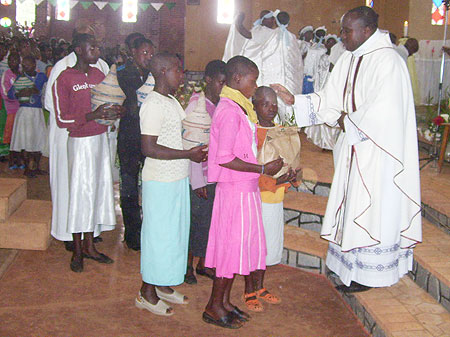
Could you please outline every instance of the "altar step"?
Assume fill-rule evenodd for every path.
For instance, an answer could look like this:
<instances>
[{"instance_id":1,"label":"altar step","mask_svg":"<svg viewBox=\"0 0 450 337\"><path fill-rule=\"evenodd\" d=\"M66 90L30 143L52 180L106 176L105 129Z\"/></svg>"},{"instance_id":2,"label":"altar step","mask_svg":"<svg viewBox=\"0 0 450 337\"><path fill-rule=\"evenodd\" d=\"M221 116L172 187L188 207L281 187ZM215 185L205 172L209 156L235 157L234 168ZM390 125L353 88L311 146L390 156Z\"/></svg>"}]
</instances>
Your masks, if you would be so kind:
<instances>
[{"instance_id":1,"label":"altar step","mask_svg":"<svg viewBox=\"0 0 450 337\"><path fill-rule=\"evenodd\" d=\"M20 205L26 198L27 193L27 189L26 180L22 179L18 179L0 178L0 187L1 185L0 194L0 221L6 220Z\"/></svg>"},{"instance_id":2,"label":"altar step","mask_svg":"<svg viewBox=\"0 0 450 337\"><path fill-rule=\"evenodd\" d=\"M323 260L326 253L326 242L320 238L316 240L311 239L311 230L318 236L321 228L328 198L303 192L289 191L286 195L284 203L284 216L286 225L285 234L292 233L286 241L288 245L285 254L285 263L298 267L324 273ZM419 286L425 290L446 309L450 312L450 259L450 237L445 231L431 223L426 219L422 217L423 223L423 242L414 249L414 262L413 269L409 275ZM322 248L322 255L317 251L309 249L311 245ZM296 231L290 227L309 231L310 232ZM291 246L295 240L295 247ZM302 245L306 246L301 250Z\"/></svg>"},{"instance_id":3,"label":"altar step","mask_svg":"<svg viewBox=\"0 0 450 337\"><path fill-rule=\"evenodd\" d=\"M289 190L286 194L283 204L284 206L284 220L287 224L320 232L326 208L328 198L327 197L304 192L298 192Z\"/></svg>"},{"instance_id":4,"label":"altar step","mask_svg":"<svg viewBox=\"0 0 450 337\"><path fill-rule=\"evenodd\" d=\"M415 282L448 310L450 312L450 238L448 234L422 217L423 224L422 226L423 242L414 249L414 263L413 270L410 275Z\"/></svg>"},{"instance_id":5,"label":"altar step","mask_svg":"<svg viewBox=\"0 0 450 337\"><path fill-rule=\"evenodd\" d=\"M365 292L354 294L341 294L365 327L374 337L394 336L450 336L450 314L434 298L408 277L403 277L395 286L380 288L375 288ZM317 232L285 224L283 258L282 263L295 267L327 275L334 286L340 284L335 275L326 269L325 262L328 244Z\"/></svg>"},{"instance_id":6,"label":"altar step","mask_svg":"<svg viewBox=\"0 0 450 337\"><path fill-rule=\"evenodd\" d=\"M25 179L4 178L0 178L0 248L39 250L46 250L50 243L50 232L52 209L51 202L39 200L27 200L27 183Z\"/></svg>"}]
</instances>

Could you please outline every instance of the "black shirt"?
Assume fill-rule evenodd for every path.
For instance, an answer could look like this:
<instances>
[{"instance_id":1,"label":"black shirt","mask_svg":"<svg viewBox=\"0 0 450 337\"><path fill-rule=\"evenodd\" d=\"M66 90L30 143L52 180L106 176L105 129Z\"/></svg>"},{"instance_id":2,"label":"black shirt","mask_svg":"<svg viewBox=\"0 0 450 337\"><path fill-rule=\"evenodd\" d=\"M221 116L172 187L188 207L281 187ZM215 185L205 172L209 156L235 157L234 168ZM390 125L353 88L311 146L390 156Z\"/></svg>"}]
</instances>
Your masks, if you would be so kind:
<instances>
[{"instance_id":1,"label":"black shirt","mask_svg":"<svg viewBox=\"0 0 450 337\"><path fill-rule=\"evenodd\" d=\"M139 109L137 102L137 96L136 91L144 84L148 77L148 73L144 76L141 75L136 65L132 61L128 60L125 64L117 68L117 77L120 88L122 89L126 97L123 104L126 110L125 115L121 118L119 126L119 134L118 136L119 142L129 140L131 141L136 140L140 140Z\"/></svg>"}]
</instances>

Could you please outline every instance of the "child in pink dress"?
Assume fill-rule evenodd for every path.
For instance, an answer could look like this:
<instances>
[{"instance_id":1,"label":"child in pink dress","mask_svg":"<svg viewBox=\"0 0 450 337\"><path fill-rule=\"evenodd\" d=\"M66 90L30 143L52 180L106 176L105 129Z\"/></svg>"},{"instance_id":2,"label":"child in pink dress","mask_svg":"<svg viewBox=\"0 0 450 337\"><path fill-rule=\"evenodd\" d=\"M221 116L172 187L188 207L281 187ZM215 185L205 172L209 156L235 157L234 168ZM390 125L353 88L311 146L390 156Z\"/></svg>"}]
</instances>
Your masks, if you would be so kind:
<instances>
[{"instance_id":1,"label":"child in pink dress","mask_svg":"<svg viewBox=\"0 0 450 337\"><path fill-rule=\"evenodd\" d=\"M257 165L255 113L249 98L253 95L257 87L256 83L259 73L256 65L250 60L239 55L229 60L226 67L226 85L222 90L221 99L216 109L211 126L208 162L208 181L217 183L205 263L206 267L215 268L216 272L210 299L202 316L205 322L228 328L238 328L251 317L230 303L230 293L235 274L251 276L254 271L265 269L266 248L263 224L261 214L261 203L258 180L261 173L274 174L280 170L283 164L282 160L278 159L265 165Z\"/></svg>"}]
</instances>

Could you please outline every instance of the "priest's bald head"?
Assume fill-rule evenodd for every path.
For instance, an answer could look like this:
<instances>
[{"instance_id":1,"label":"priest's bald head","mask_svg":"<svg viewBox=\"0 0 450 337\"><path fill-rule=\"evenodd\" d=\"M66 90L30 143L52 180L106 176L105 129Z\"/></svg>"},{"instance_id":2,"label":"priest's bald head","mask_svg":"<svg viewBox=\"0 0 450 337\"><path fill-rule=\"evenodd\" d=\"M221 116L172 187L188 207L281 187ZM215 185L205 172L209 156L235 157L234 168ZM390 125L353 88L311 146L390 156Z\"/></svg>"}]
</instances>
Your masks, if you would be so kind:
<instances>
[{"instance_id":1,"label":"priest's bald head","mask_svg":"<svg viewBox=\"0 0 450 337\"><path fill-rule=\"evenodd\" d=\"M348 11L343 17L341 23L341 38L343 43L347 50L353 51L359 48L378 28L378 15L371 7L361 6Z\"/></svg>"}]
</instances>

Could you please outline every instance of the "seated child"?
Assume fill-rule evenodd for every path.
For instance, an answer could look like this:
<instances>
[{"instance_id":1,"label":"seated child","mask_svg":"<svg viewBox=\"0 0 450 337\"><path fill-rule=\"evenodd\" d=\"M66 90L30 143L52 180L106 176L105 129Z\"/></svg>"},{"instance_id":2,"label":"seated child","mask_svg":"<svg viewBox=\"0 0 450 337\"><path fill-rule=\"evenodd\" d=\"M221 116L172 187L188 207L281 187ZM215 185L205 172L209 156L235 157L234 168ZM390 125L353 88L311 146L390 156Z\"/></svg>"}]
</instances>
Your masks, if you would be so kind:
<instances>
[{"instance_id":1,"label":"seated child","mask_svg":"<svg viewBox=\"0 0 450 337\"><path fill-rule=\"evenodd\" d=\"M281 262L282 257L284 234L284 220L283 203L284 195L291 182L295 182L297 171L292 170L276 179L262 173L259 179L259 187L261 192L262 208L262 216L266 240L267 253L266 260L266 266L274 265ZM260 151L264 142L268 129L277 127L273 121L278 112L277 97L273 89L262 86L257 89L253 98L253 102L258 119L257 129L258 149ZM252 282L255 289L250 293L245 293L244 298L248 309L254 311L262 311L263 307L259 300L261 299L268 303L277 304L281 302L278 297L268 292L263 285L265 270L259 270L255 272ZM252 284L247 284L246 289L251 288Z\"/></svg>"},{"instance_id":2,"label":"seated child","mask_svg":"<svg viewBox=\"0 0 450 337\"><path fill-rule=\"evenodd\" d=\"M182 120L185 116L184 110L173 95L182 82L184 76L179 59L174 54L161 53L151 57L150 69L155 79L154 91L149 93L140 110L141 147L143 155L146 157L142 174L142 198L143 220L141 234L141 263L142 285L135 302L136 307L147 310L157 315L170 316L175 312L165 301L178 304L188 304L188 298L170 287L183 283L186 270L190 220L189 179L188 180L189 160L200 162L206 160L206 146L198 146L188 150L183 150L182 139Z\"/></svg>"},{"instance_id":3,"label":"seated child","mask_svg":"<svg viewBox=\"0 0 450 337\"><path fill-rule=\"evenodd\" d=\"M281 158L263 165L257 164L256 126L250 119L256 116L249 98L253 95L257 87L256 82L259 72L255 63L243 56L235 56L229 60L226 66L226 85L222 90L221 99L215 111L211 126L208 162L208 182L217 182L211 225L207 248L205 266L211 268L217 268L210 298L203 314L203 321L226 328L239 328L251 317L230 302L230 294L235 274L245 275L251 280L255 272L265 269L266 248L261 213L261 203L258 180L261 173L272 175L277 173L282 168L283 162ZM246 293L254 292L252 287Z\"/></svg>"},{"instance_id":4,"label":"seated child","mask_svg":"<svg viewBox=\"0 0 450 337\"><path fill-rule=\"evenodd\" d=\"M40 160L42 153L47 148L47 139L48 135L41 102L42 90L47 80L46 74L42 73L36 72L36 60L31 56L25 56L22 60L22 67L23 73L17 77L13 85L8 92L8 97L11 99L18 98L20 106L15 117L10 147L11 151L18 152L24 151L25 165L25 170L24 175L30 177L36 177L37 174L47 174L39 169Z\"/></svg>"},{"instance_id":5,"label":"seated child","mask_svg":"<svg viewBox=\"0 0 450 337\"><path fill-rule=\"evenodd\" d=\"M190 173L191 195L191 221L187 273L186 271L185 282L189 284L193 284L198 283L194 275L193 257L199 257L197 265L195 269L197 275L202 275L213 279L214 275L214 271L205 267L204 265L213 205L215 193L215 183L207 184L207 166L206 162L200 163L191 162ZM212 118L217 105L219 102L221 91L225 83L225 68L226 64L220 60L213 60L206 65L205 72L205 79L206 85L205 92L206 110ZM187 116L193 111L197 105L200 94L196 93L191 96L189 104L185 111Z\"/></svg>"}]
</instances>

